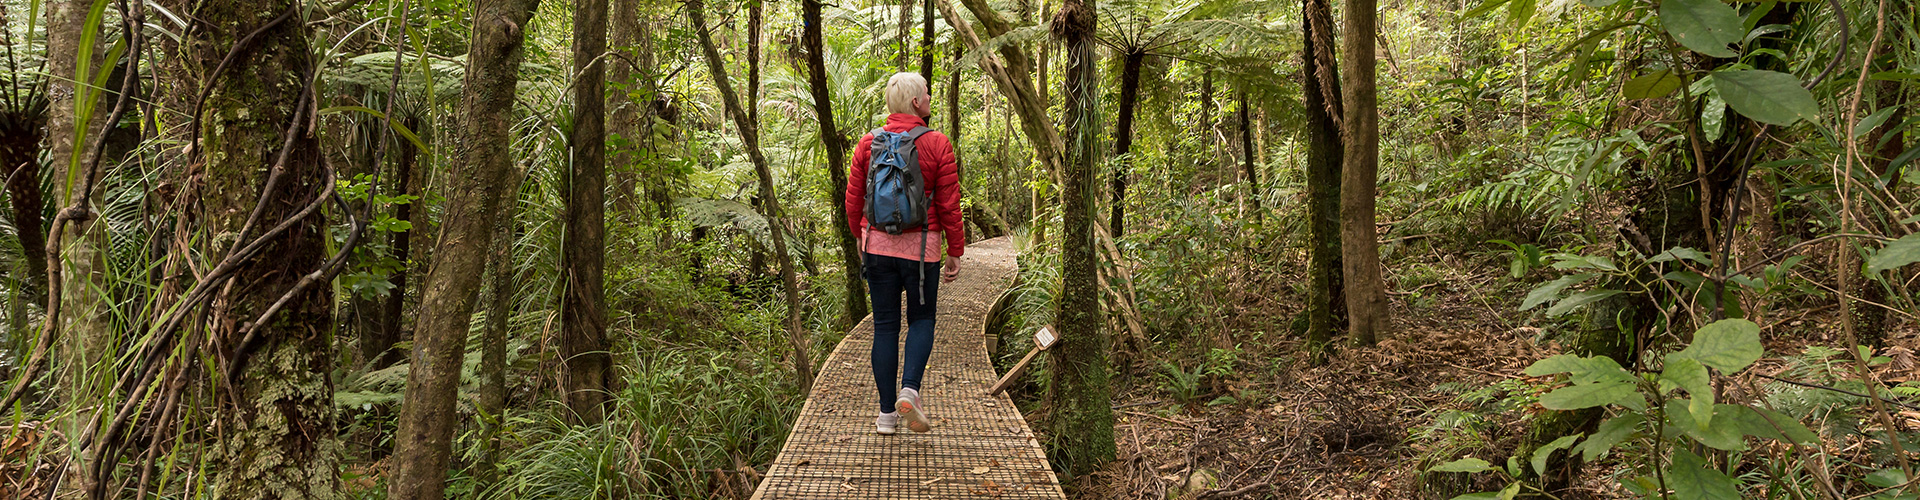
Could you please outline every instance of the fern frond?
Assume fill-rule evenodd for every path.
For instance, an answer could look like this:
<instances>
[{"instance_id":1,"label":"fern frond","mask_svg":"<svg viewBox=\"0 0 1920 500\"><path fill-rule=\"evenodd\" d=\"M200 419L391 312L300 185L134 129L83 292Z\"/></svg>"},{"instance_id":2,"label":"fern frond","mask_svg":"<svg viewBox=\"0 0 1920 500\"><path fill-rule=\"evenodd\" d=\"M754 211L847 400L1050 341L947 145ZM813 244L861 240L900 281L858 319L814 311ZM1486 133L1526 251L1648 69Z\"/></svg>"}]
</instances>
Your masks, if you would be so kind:
<instances>
[{"instance_id":1,"label":"fern frond","mask_svg":"<svg viewBox=\"0 0 1920 500\"><path fill-rule=\"evenodd\" d=\"M1047 27L1043 25L1021 27L1013 29L1002 35L982 42L980 46L966 53L957 63L962 67L975 66L979 64L980 60L990 54L996 54L1001 48L1011 45L1045 40L1048 35Z\"/></svg>"}]
</instances>

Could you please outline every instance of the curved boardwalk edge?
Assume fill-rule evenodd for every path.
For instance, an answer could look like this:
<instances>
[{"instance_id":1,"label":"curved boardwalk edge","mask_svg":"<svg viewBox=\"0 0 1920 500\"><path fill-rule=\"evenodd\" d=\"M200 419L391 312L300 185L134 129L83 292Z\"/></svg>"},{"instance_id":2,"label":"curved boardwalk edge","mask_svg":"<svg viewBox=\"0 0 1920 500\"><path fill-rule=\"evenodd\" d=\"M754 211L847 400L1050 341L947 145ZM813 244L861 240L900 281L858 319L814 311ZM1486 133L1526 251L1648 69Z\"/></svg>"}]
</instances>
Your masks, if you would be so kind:
<instances>
[{"instance_id":1,"label":"curved boardwalk edge","mask_svg":"<svg viewBox=\"0 0 1920 500\"><path fill-rule=\"evenodd\" d=\"M1065 499L1042 448L1017 409L1004 394L990 397L983 394L998 378L986 352L983 322L990 306L1012 282L1016 269L1011 243L1004 237L969 244L960 279L941 286L935 346L922 382L926 406L935 428L928 434L915 434L902 427L897 435L876 435L873 421L878 410L868 355L873 340L871 316L852 329L829 356L783 448L754 493L754 500L801 499L950 499L954 498Z\"/></svg>"}]
</instances>

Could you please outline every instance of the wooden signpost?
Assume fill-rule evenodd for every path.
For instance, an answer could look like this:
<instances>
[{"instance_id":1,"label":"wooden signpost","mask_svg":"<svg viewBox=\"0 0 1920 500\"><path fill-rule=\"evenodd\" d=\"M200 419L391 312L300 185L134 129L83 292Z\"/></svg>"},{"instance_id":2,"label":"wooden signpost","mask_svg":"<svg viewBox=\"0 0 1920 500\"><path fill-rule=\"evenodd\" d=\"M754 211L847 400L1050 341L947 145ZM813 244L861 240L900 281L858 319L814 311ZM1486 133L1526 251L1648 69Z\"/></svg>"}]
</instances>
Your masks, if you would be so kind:
<instances>
[{"instance_id":1,"label":"wooden signpost","mask_svg":"<svg viewBox=\"0 0 1920 500\"><path fill-rule=\"evenodd\" d=\"M1048 349L1058 341L1056 334L1048 327L1042 327L1035 334L1034 339L1035 347L1029 351L1026 355L989 389L986 395L991 396L1002 392L1011 386L1013 382L1019 378L1038 354Z\"/></svg>"}]
</instances>

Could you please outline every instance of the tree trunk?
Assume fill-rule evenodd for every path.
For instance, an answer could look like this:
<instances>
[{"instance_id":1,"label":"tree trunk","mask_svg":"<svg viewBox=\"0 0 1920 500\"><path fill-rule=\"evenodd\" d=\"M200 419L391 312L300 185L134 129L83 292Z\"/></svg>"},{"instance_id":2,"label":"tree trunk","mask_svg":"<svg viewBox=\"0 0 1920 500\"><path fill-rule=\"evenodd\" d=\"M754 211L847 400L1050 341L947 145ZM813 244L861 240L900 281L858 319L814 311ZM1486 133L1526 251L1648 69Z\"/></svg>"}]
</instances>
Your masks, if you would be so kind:
<instances>
[{"instance_id":1,"label":"tree trunk","mask_svg":"<svg viewBox=\"0 0 1920 500\"><path fill-rule=\"evenodd\" d=\"M997 50L1000 58L982 57L978 65L990 76L1021 122L1022 130L1038 161L1044 166L1054 185L1061 184L1062 152L1066 147L1047 112L1044 98L1027 78L1030 73L1028 56L1017 44L1004 44ZM989 39L1001 36L1013 28L984 0L961 0L980 23ZM934 0L969 50L977 50L982 43L969 24L959 17L947 0ZM1045 241L1045 226L1043 217L1041 190L1032 192L1033 217L1030 227L1031 244L1039 244Z\"/></svg>"},{"instance_id":2,"label":"tree trunk","mask_svg":"<svg viewBox=\"0 0 1920 500\"><path fill-rule=\"evenodd\" d=\"M1115 239L1124 236L1125 199L1132 163L1131 151L1135 116L1138 99L1141 69L1147 54L1143 52L1128 52L1123 57L1119 110L1116 126L1114 152L1119 162L1115 165L1111 181L1111 210L1110 233Z\"/></svg>"},{"instance_id":3,"label":"tree trunk","mask_svg":"<svg viewBox=\"0 0 1920 500\"><path fill-rule=\"evenodd\" d=\"M413 230L392 233L390 244L392 256L401 266L388 277L393 286L382 305L382 318L377 323L380 332L376 342L372 343L374 356L367 357L373 369L385 368L398 362L405 354L394 346L407 339L403 326L409 276L413 268L411 247ZM395 137L396 152L394 176L395 190L404 195L421 196L420 176L416 171L419 152L410 141ZM414 219L412 203L398 204L394 209L395 220L411 223ZM420 130L420 121L418 115L407 115L402 122L410 130Z\"/></svg>"},{"instance_id":4,"label":"tree trunk","mask_svg":"<svg viewBox=\"0 0 1920 500\"><path fill-rule=\"evenodd\" d=\"M0 111L0 174L5 176L12 223L22 251L25 275L18 285L25 294L18 299L44 304L47 287L45 241L47 234L42 214L46 206L40 178L41 167L37 159L41 141L46 132L47 109L44 101L35 100L29 101L27 95L14 100L9 100L7 108ZM24 316L10 316L10 321L24 321Z\"/></svg>"},{"instance_id":5,"label":"tree trunk","mask_svg":"<svg viewBox=\"0 0 1920 500\"><path fill-rule=\"evenodd\" d=\"M935 20L934 9L932 0L923 0L922 12L923 16L923 34L920 46L921 75L928 83L928 92L930 96L933 92L933 84L935 80L934 67Z\"/></svg>"},{"instance_id":6,"label":"tree trunk","mask_svg":"<svg viewBox=\"0 0 1920 500\"><path fill-rule=\"evenodd\" d=\"M1073 139L1067 152L1062 193L1062 288L1056 316L1062 342L1052 349L1051 376L1054 403L1051 420L1053 457L1068 476L1078 477L1093 473L1116 456L1108 367L1110 340L1102 330L1103 320L1098 299L1097 260L1093 230L1097 194L1094 167L1098 162L1100 136L1097 58L1094 52L1095 6L1092 0L1065 0L1051 27L1052 33L1066 46L1066 85L1063 93L1068 133Z\"/></svg>"},{"instance_id":7,"label":"tree trunk","mask_svg":"<svg viewBox=\"0 0 1920 500\"><path fill-rule=\"evenodd\" d=\"M113 93L83 82L95 82L94 73L115 63L103 57L104 20L97 18L89 25L89 8L97 4L87 0L60 0L47 3L46 42L50 104L45 137L49 151L56 212L75 206L86 212L52 228L52 246L41 240L40 261L29 264L53 271L40 275L41 279L59 280L58 304L47 306L56 330L46 333L57 337L60 346L59 383L68 402L77 409L59 425L68 436L81 436L95 415L91 409L106 389L100 386L98 357L110 348L107 300L99 294L104 281L104 225L98 223L98 171L92 167L94 145L103 140L108 110L113 106ZM93 463L86 450L76 447L61 489L91 493L93 476L82 471ZM79 60L82 49L91 54L87 60ZM38 184L38 177L15 181Z\"/></svg>"},{"instance_id":8,"label":"tree trunk","mask_svg":"<svg viewBox=\"0 0 1920 500\"><path fill-rule=\"evenodd\" d=\"M753 124L760 124L760 111L759 98L761 85L762 27L764 23L764 1L748 1L748 48L746 56L748 66L747 89L743 103L746 109L748 117Z\"/></svg>"},{"instance_id":9,"label":"tree trunk","mask_svg":"<svg viewBox=\"0 0 1920 500\"><path fill-rule=\"evenodd\" d=\"M869 313L866 286L861 274L862 262L857 240L851 232L840 229L850 227L845 211L841 209L845 204L845 188L850 167L847 155L847 137L841 131L833 111L831 91L827 78L824 56L822 8L820 0L804 0L802 4L804 25L803 42L806 49L808 81L820 134L827 151L827 170L830 181L829 191L832 202L828 211L832 213L840 246L846 291L844 307L847 313L839 329L849 327Z\"/></svg>"},{"instance_id":10,"label":"tree trunk","mask_svg":"<svg viewBox=\"0 0 1920 500\"><path fill-rule=\"evenodd\" d=\"M904 72L908 70L910 57L913 47L910 36L911 30L911 14L915 0L900 0L900 9L898 17L898 32L897 41L899 49L896 55L895 65L898 71Z\"/></svg>"},{"instance_id":11,"label":"tree trunk","mask_svg":"<svg viewBox=\"0 0 1920 500\"><path fill-rule=\"evenodd\" d=\"M996 83L997 87L1020 119L1023 133L1041 164L1046 167L1057 183L1061 162L1061 151L1066 147L1047 113L1044 101L1028 78L1031 73L1028 55L1016 44L1005 44L998 49L999 58L983 57L978 64ZM999 37L1011 30L1012 26L987 4L987 0L961 0L979 22L988 39ZM959 17L947 0L934 0L969 50L977 50L982 43L969 24Z\"/></svg>"},{"instance_id":12,"label":"tree trunk","mask_svg":"<svg viewBox=\"0 0 1920 500\"><path fill-rule=\"evenodd\" d=\"M1887 273L1876 275L1852 275L1853 270L1864 270L1853 242L1841 244L1844 265L1837 272L1848 274L1840 280L1841 290L1854 298L1843 311L1844 320L1848 322L1858 343L1877 349L1884 346L1888 331L1888 310L1872 303L1888 304ZM1891 161L1906 150L1899 126L1905 122L1906 108L1900 106L1901 82L1888 80L1876 83L1874 109L1893 107L1897 110L1867 136L1862 156L1868 169L1876 175L1887 180L1886 188L1890 192L1898 186L1900 176L1890 174ZM1891 71L1895 69L1895 59L1890 54L1877 63L1876 71Z\"/></svg>"},{"instance_id":13,"label":"tree trunk","mask_svg":"<svg viewBox=\"0 0 1920 500\"><path fill-rule=\"evenodd\" d=\"M1252 217L1256 223L1261 220L1260 183L1257 173L1256 157L1259 151L1255 149L1253 139L1254 129L1251 117L1252 103L1246 90L1242 88L1239 92L1239 109L1238 114L1240 139L1242 154L1242 177L1247 186L1243 191L1252 211Z\"/></svg>"},{"instance_id":14,"label":"tree trunk","mask_svg":"<svg viewBox=\"0 0 1920 500\"><path fill-rule=\"evenodd\" d=\"M423 285L408 383L395 437L394 468L389 480L388 498L414 500L442 500L451 456L451 440L457 425L455 404L465 341L487 258L486 253L513 164L510 155L512 112L527 25L539 0L477 0L474 6L473 30L461 114L460 159L450 176L441 232Z\"/></svg>"},{"instance_id":15,"label":"tree trunk","mask_svg":"<svg viewBox=\"0 0 1920 500\"><path fill-rule=\"evenodd\" d=\"M512 259L518 202L514 193L522 180L518 172L509 175L516 178L505 192L495 225L489 267L490 293L482 344L482 357L476 373L480 383L476 400L476 410L483 424L479 446L481 458L475 464L474 477L481 491L491 488L499 479L498 463L500 459L499 433L504 426L504 411L506 407L506 349L509 320L513 307L512 299L516 290L516 270Z\"/></svg>"},{"instance_id":16,"label":"tree trunk","mask_svg":"<svg viewBox=\"0 0 1920 500\"><path fill-rule=\"evenodd\" d=\"M773 178L768 162L760 148L757 124L748 117L732 87L721 56L716 48L708 31L704 13L704 1L693 0L686 3L692 24L698 37L708 70L720 93L727 113L734 121L741 134L744 148L755 167L759 182L762 215L768 220L775 258L778 262L787 304L787 322L792 361L800 391L805 394L813 385L813 368L809 356L810 342L801 322L800 312L801 304L798 281L784 235L779 199L775 195Z\"/></svg>"},{"instance_id":17,"label":"tree trunk","mask_svg":"<svg viewBox=\"0 0 1920 500\"><path fill-rule=\"evenodd\" d=\"M1340 250L1340 213L1342 144L1338 120L1341 115L1339 78L1332 54L1334 38L1329 0L1303 0L1303 17L1302 84L1308 141L1306 165L1308 189L1309 243L1309 289L1307 334L1309 354L1316 362L1324 361L1325 348L1331 345L1332 334L1346 323Z\"/></svg>"},{"instance_id":18,"label":"tree trunk","mask_svg":"<svg viewBox=\"0 0 1920 500\"><path fill-rule=\"evenodd\" d=\"M569 184L565 245L563 249L565 289L562 308L561 371L560 386L575 422L591 424L603 420L611 358L607 345L604 276L604 185L605 181L604 84L604 65L599 56L606 51L607 21L607 0L580 0L573 5L573 65L578 77L573 85L574 125L568 141L573 159Z\"/></svg>"},{"instance_id":19,"label":"tree trunk","mask_svg":"<svg viewBox=\"0 0 1920 500\"><path fill-rule=\"evenodd\" d=\"M611 12L611 45L621 57L609 59L608 76L617 96L607 124L609 135L616 138L613 143L615 147L610 153L610 163L614 184L612 192L614 206L627 218L639 216L640 178L646 171L641 164L652 148L652 102L657 94L653 84L653 56L649 26L640 21L640 12L651 7L649 0L613 0ZM657 180L647 179L646 184L650 186Z\"/></svg>"},{"instance_id":20,"label":"tree trunk","mask_svg":"<svg viewBox=\"0 0 1920 500\"><path fill-rule=\"evenodd\" d=\"M1342 190L1341 194L1343 273L1348 309L1349 331L1358 344L1373 345L1380 329L1388 327L1389 319L1378 252L1375 219L1378 147L1375 42L1377 12L1375 0L1346 0L1347 22L1343 48L1344 112L1344 145Z\"/></svg>"},{"instance_id":21,"label":"tree trunk","mask_svg":"<svg viewBox=\"0 0 1920 500\"><path fill-rule=\"evenodd\" d=\"M1047 42L1043 41L1036 44L1037 58L1035 80L1035 87L1038 92L1038 101L1043 112L1050 107L1050 78L1049 78L1051 47ZM1050 10L1051 2L1047 0L1042 0L1040 8L1040 16L1041 22L1052 22L1054 11ZM964 0L971 8L973 2ZM996 38L1001 35L991 35Z\"/></svg>"},{"instance_id":22,"label":"tree trunk","mask_svg":"<svg viewBox=\"0 0 1920 500\"><path fill-rule=\"evenodd\" d=\"M209 306L207 327L218 363L225 371L217 376L223 392L217 413L223 445L212 450L213 497L231 499L338 498L340 447L333 410L331 324L332 289L309 280L326 260L327 226L323 210L301 215L302 209L327 202L320 195L333 179L325 172L317 139L306 127L316 107L310 84L315 68L305 28L294 14L300 3L290 0L240 1L226 0L174 6L179 18L193 19L175 53L164 58L181 66L171 75L196 75L207 80L167 81L160 85L178 96L182 89L206 89L190 155L204 184L196 186L198 207L188 212L208 234L225 236L198 243L203 255L226 255L235 243L269 236L259 254L235 266L227 292ZM247 43L246 66L213 73L234 46ZM266 228L289 222L286 231L271 234Z\"/></svg>"}]
</instances>

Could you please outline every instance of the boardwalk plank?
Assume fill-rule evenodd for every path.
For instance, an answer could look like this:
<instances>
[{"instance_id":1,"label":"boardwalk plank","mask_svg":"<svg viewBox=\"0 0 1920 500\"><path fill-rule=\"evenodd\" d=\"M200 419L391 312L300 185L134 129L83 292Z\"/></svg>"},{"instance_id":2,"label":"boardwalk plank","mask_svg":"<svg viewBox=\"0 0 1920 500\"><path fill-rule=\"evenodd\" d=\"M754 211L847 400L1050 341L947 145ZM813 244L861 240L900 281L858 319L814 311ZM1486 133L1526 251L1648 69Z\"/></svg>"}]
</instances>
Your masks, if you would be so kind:
<instances>
[{"instance_id":1,"label":"boardwalk plank","mask_svg":"<svg viewBox=\"0 0 1920 500\"><path fill-rule=\"evenodd\" d=\"M969 245L961 279L942 285L934 351L923 379L924 401L935 428L928 434L913 434L902 426L898 435L884 436L874 433L873 420L878 409L868 356L872 341L871 317L852 329L827 359L779 457L771 465L753 498L757 500L794 499L947 499L958 498L1065 499L1041 447L1019 411L1005 395L988 396L983 393L998 379L985 351L984 318L992 303L1010 284L1015 272L1014 251L1005 237Z\"/></svg>"}]
</instances>

